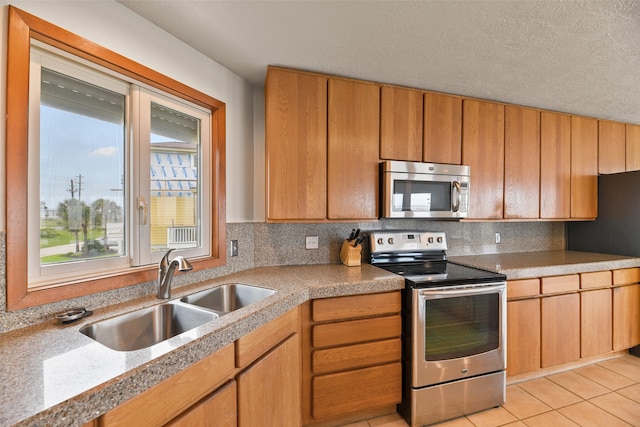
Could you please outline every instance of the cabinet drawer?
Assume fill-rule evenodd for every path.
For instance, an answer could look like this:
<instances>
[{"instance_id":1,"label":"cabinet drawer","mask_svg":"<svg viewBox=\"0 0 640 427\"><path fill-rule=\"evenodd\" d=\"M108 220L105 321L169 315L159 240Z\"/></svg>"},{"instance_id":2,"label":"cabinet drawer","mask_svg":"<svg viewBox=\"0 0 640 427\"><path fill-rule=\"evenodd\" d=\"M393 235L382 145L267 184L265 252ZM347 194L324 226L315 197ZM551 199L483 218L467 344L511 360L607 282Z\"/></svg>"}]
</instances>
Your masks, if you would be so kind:
<instances>
[{"instance_id":1,"label":"cabinet drawer","mask_svg":"<svg viewBox=\"0 0 640 427\"><path fill-rule=\"evenodd\" d=\"M623 269L613 270L613 285L623 285L632 284L640 282L640 268L629 268Z\"/></svg>"},{"instance_id":2,"label":"cabinet drawer","mask_svg":"<svg viewBox=\"0 0 640 427\"><path fill-rule=\"evenodd\" d=\"M580 282L579 275L575 274L571 275L548 277L543 277L541 280L541 290L542 294L552 294L570 292L579 290L580 286Z\"/></svg>"},{"instance_id":3,"label":"cabinet drawer","mask_svg":"<svg viewBox=\"0 0 640 427\"><path fill-rule=\"evenodd\" d=\"M336 320L343 320L352 318L376 316L389 314L400 313L401 309L401 299L400 292L392 292L388 293L384 293L339 297L313 300L312 305L312 320L318 322Z\"/></svg>"},{"instance_id":4,"label":"cabinet drawer","mask_svg":"<svg viewBox=\"0 0 640 427\"><path fill-rule=\"evenodd\" d=\"M248 365L289 336L299 330L299 309L295 308L237 340L235 343L236 353L236 366L242 368Z\"/></svg>"},{"instance_id":5,"label":"cabinet drawer","mask_svg":"<svg viewBox=\"0 0 640 427\"><path fill-rule=\"evenodd\" d=\"M514 298L531 297L536 296L540 294L540 280L536 278L537 279L511 280L507 282L507 298L510 299Z\"/></svg>"},{"instance_id":6,"label":"cabinet drawer","mask_svg":"<svg viewBox=\"0 0 640 427\"><path fill-rule=\"evenodd\" d=\"M314 418L321 419L397 403L401 401L401 363L395 363L375 367L315 377L313 381L313 400L312 409Z\"/></svg>"},{"instance_id":7,"label":"cabinet drawer","mask_svg":"<svg viewBox=\"0 0 640 427\"><path fill-rule=\"evenodd\" d=\"M401 342L399 338L394 339L340 347L314 351L312 355L312 369L314 374L322 374L359 368L393 362L399 362L401 359Z\"/></svg>"},{"instance_id":8,"label":"cabinet drawer","mask_svg":"<svg viewBox=\"0 0 640 427\"><path fill-rule=\"evenodd\" d=\"M163 425L212 391L232 374L234 370L233 360L234 346L229 345L173 376L103 415L100 420L102 426L117 426L128 425L132 426L147 425Z\"/></svg>"},{"instance_id":9,"label":"cabinet drawer","mask_svg":"<svg viewBox=\"0 0 640 427\"><path fill-rule=\"evenodd\" d=\"M598 288L607 287L611 286L612 282L612 275L611 271L598 271L600 272L580 273L580 288L583 289Z\"/></svg>"},{"instance_id":10,"label":"cabinet drawer","mask_svg":"<svg viewBox=\"0 0 640 427\"><path fill-rule=\"evenodd\" d=\"M401 315L358 320L317 325L314 325L312 329L312 341L313 347L318 348L360 343L398 337L401 335Z\"/></svg>"}]
</instances>

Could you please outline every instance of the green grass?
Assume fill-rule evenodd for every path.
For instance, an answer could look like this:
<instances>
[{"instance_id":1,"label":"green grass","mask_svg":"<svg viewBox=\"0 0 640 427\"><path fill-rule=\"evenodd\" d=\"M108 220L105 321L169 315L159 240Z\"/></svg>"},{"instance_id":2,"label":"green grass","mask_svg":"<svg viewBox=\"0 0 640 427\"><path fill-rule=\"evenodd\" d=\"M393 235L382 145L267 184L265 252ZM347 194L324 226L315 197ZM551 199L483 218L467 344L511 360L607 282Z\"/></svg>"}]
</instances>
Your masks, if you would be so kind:
<instances>
[{"instance_id":1,"label":"green grass","mask_svg":"<svg viewBox=\"0 0 640 427\"><path fill-rule=\"evenodd\" d=\"M70 244L76 242L75 233L67 230L56 230L57 234L55 237L45 238L40 238L40 248L46 248ZM94 229L88 231L88 239L93 240L104 236L104 230L100 228ZM78 238L80 243L83 244L83 234L80 230L78 233Z\"/></svg>"}]
</instances>

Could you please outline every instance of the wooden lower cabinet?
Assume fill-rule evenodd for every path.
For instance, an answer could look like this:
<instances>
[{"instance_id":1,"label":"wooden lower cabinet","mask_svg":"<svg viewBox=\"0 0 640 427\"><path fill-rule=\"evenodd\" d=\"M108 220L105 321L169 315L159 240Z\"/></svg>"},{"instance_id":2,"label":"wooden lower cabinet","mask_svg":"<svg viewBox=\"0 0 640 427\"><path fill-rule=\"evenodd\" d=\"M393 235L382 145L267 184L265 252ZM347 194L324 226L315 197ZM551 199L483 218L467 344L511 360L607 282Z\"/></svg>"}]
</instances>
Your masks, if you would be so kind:
<instances>
[{"instance_id":1,"label":"wooden lower cabinet","mask_svg":"<svg viewBox=\"0 0 640 427\"><path fill-rule=\"evenodd\" d=\"M87 425L104 427L119 426L173 426L234 427L267 426L298 427L301 423L301 382L300 311L297 307L291 310L180 372L101 416Z\"/></svg>"},{"instance_id":2,"label":"wooden lower cabinet","mask_svg":"<svg viewBox=\"0 0 640 427\"><path fill-rule=\"evenodd\" d=\"M238 376L238 427L260 427L265 426L298 427L301 422L301 399L300 344L298 335L293 335Z\"/></svg>"},{"instance_id":3,"label":"wooden lower cabinet","mask_svg":"<svg viewBox=\"0 0 640 427\"><path fill-rule=\"evenodd\" d=\"M331 298L314 300L304 305L302 313L303 397L303 425L336 426L395 411L395 405L401 401L402 380L401 357L401 300L399 291L385 293Z\"/></svg>"},{"instance_id":4,"label":"wooden lower cabinet","mask_svg":"<svg viewBox=\"0 0 640 427\"><path fill-rule=\"evenodd\" d=\"M237 386L235 381L231 381L220 389L193 406L176 418L167 424L168 427L233 427L237 426L237 406L236 402Z\"/></svg>"},{"instance_id":5,"label":"wooden lower cabinet","mask_svg":"<svg viewBox=\"0 0 640 427\"><path fill-rule=\"evenodd\" d=\"M606 353L612 351L612 293L611 289L600 289L580 292L581 316L581 347L580 356L583 358Z\"/></svg>"},{"instance_id":6,"label":"wooden lower cabinet","mask_svg":"<svg viewBox=\"0 0 640 427\"><path fill-rule=\"evenodd\" d=\"M231 344L189 367L101 416L99 422L101 427L116 426L160 426L164 425L183 413L201 399L215 392L222 385L234 375L234 346Z\"/></svg>"},{"instance_id":7,"label":"wooden lower cabinet","mask_svg":"<svg viewBox=\"0 0 640 427\"><path fill-rule=\"evenodd\" d=\"M541 317L540 298L522 299L507 302L507 375L511 376L540 369L541 345Z\"/></svg>"},{"instance_id":8,"label":"wooden lower cabinet","mask_svg":"<svg viewBox=\"0 0 640 427\"><path fill-rule=\"evenodd\" d=\"M580 356L580 297L578 293L545 297L541 298L541 367L544 368L578 360Z\"/></svg>"},{"instance_id":9,"label":"wooden lower cabinet","mask_svg":"<svg viewBox=\"0 0 640 427\"><path fill-rule=\"evenodd\" d=\"M640 344L640 284L633 284L613 288L613 350L623 350Z\"/></svg>"}]
</instances>

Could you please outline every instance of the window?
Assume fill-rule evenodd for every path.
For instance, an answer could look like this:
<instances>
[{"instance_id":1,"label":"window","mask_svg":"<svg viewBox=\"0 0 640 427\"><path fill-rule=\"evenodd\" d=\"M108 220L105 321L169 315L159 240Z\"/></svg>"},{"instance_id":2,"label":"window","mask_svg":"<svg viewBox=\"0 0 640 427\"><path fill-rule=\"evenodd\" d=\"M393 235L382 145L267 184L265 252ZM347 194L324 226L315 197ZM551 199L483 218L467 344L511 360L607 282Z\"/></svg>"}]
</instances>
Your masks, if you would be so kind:
<instances>
[{"instance_id":1,"label":"window","mask_svg":"<svg viewBox=\"0 0 640 427\"><path fill-rule=\"evenodd\" d=\"M156 264L169 247L188 257L196 269L222 265L224 261L224 104L10 6L10 22L29 25L10 25L7 72L9 82L7 93L7 306L11 310L153 280L157 272Z\"/></svg>"}]
</instances>

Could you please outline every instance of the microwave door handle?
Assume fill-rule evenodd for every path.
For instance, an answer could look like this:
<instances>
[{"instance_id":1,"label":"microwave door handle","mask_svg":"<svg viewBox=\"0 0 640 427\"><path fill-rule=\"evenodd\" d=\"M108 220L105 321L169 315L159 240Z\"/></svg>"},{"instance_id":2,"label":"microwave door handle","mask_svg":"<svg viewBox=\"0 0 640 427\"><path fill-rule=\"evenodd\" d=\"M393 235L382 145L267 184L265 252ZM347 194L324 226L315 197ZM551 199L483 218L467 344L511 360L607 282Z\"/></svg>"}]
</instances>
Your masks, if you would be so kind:
<instances>
[{"instance_id":1,"label":"microwave door handle","mask_svg":"<svg viewBox=\"0 0 640 427\"><path fill-rule=\"evenodd\" d=\"M453 198L454 202L452 205L452 211L454 212L458 212L460 206L461 200L461 187L459 182L457 181L453 181L452 194L452 200ZM457 194L457 196L454 195L454 189Z\"/></svg>"}]
</instances>

